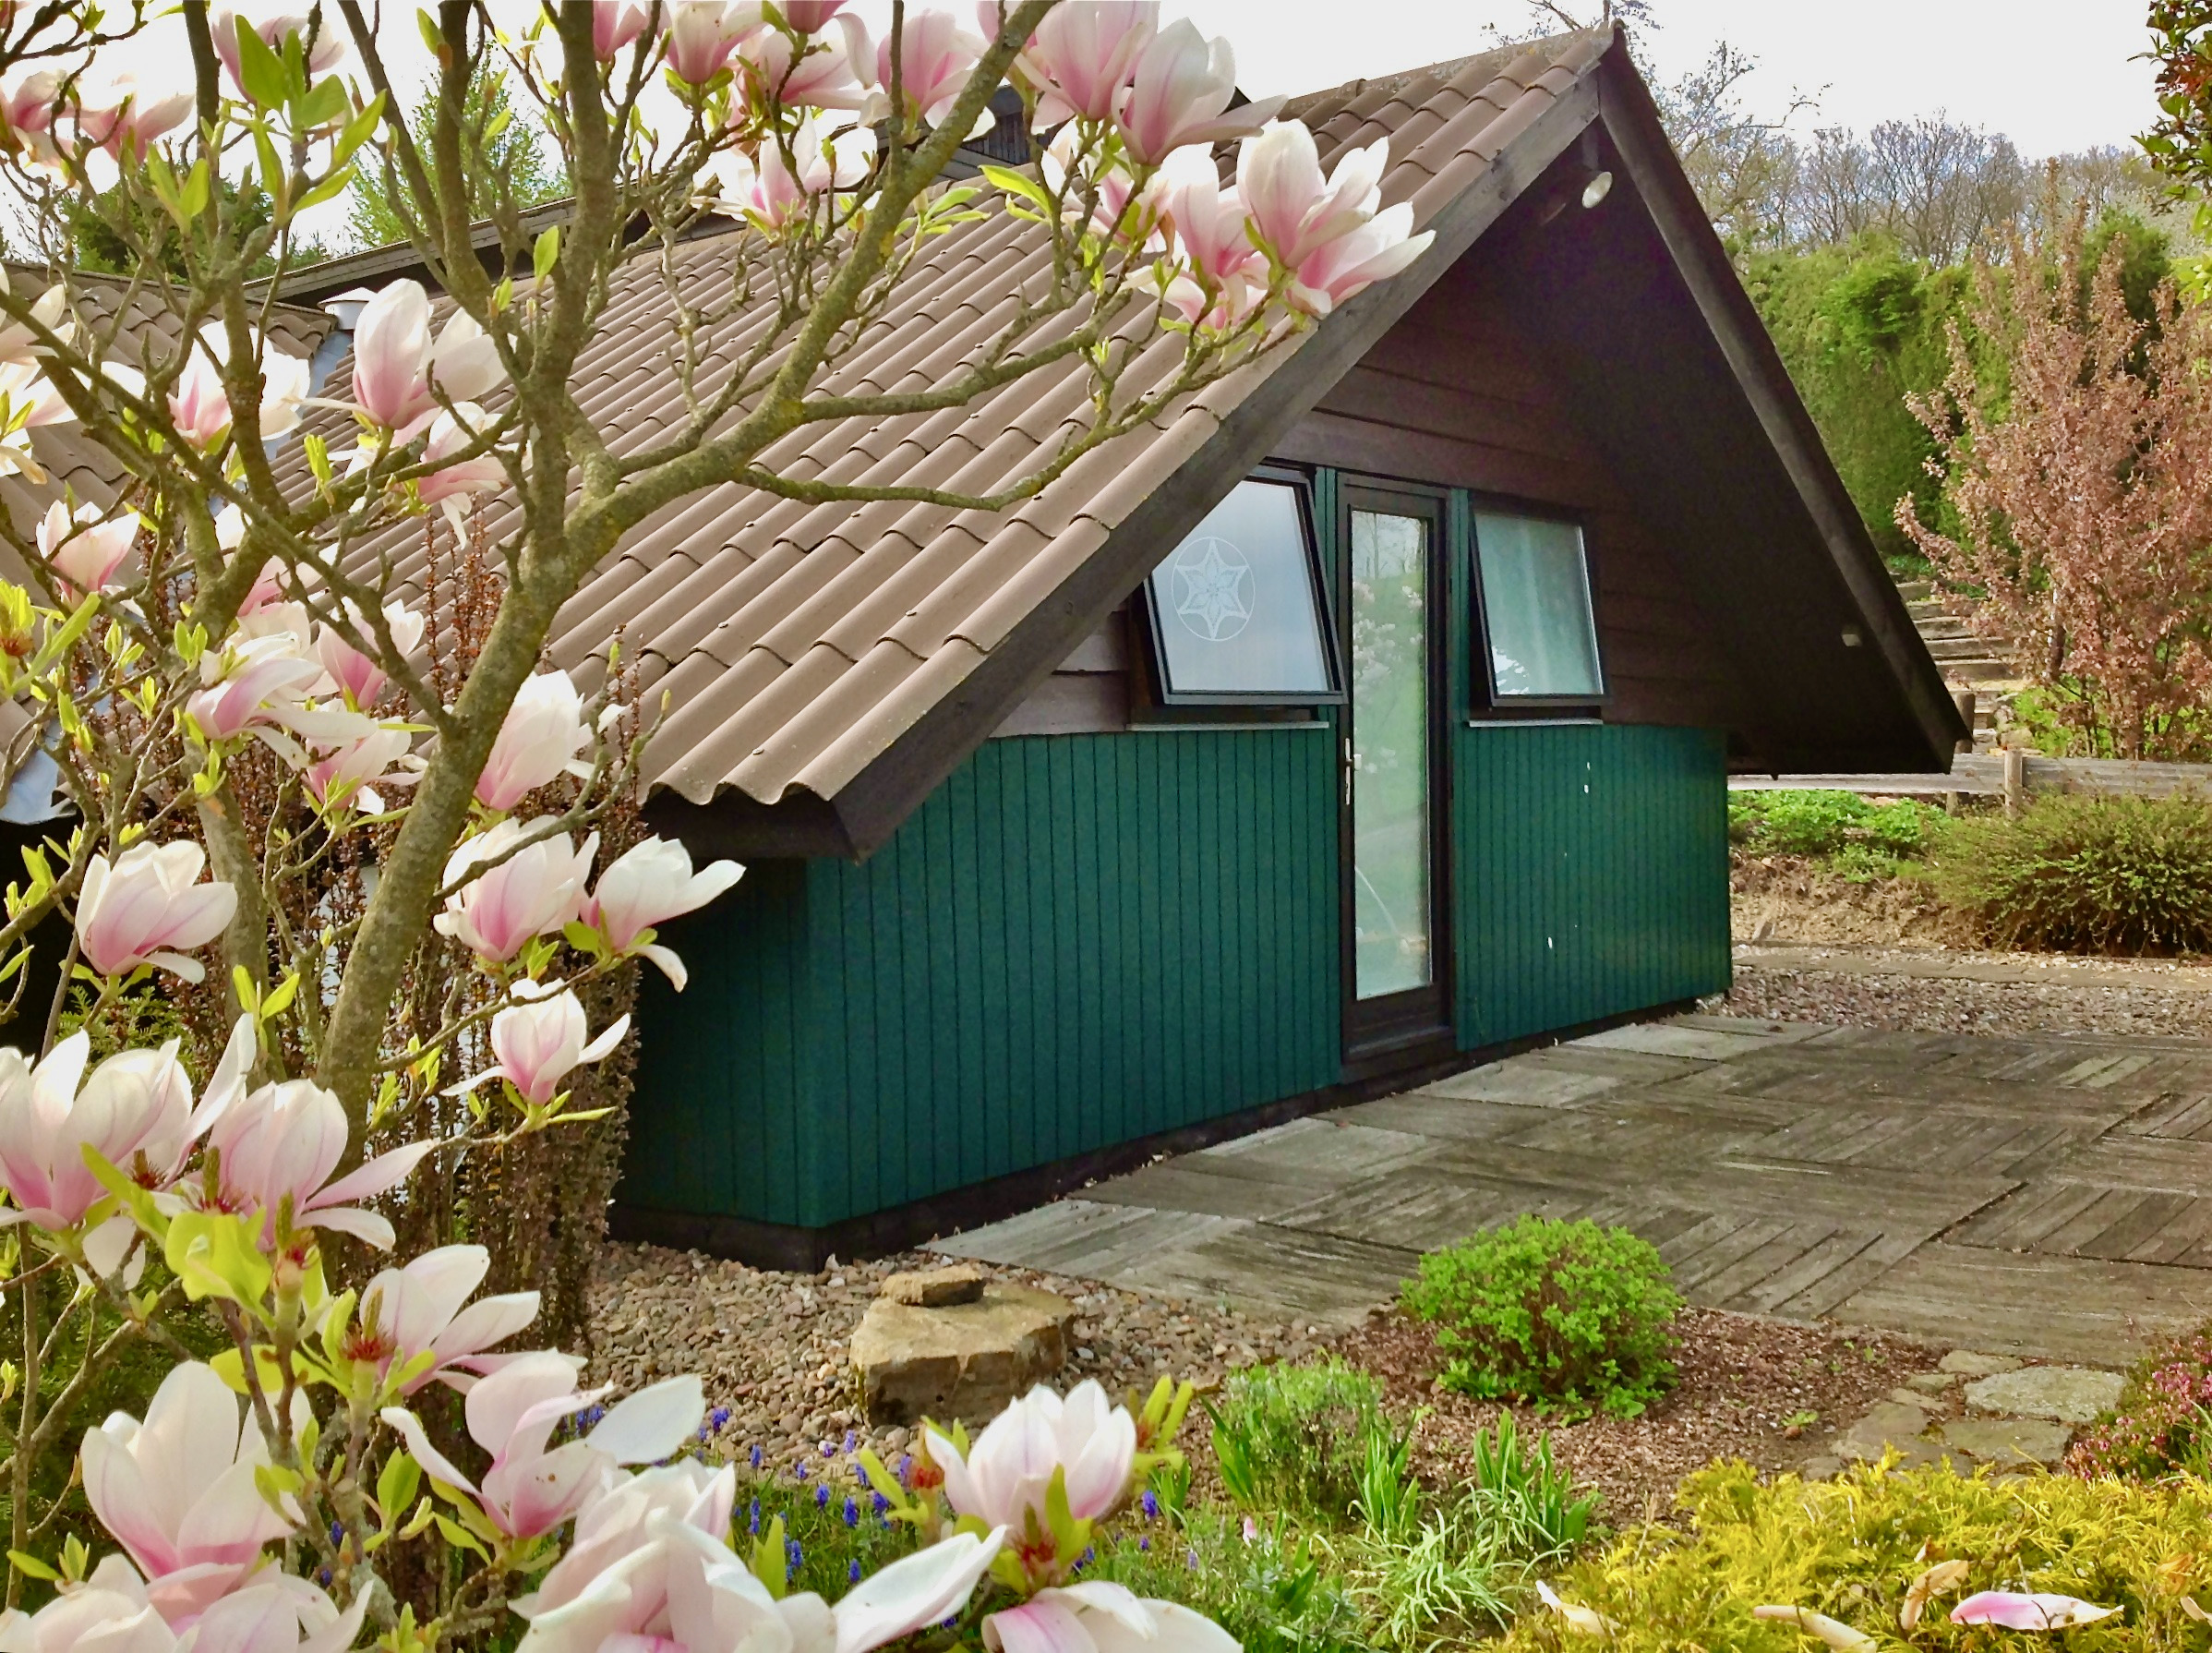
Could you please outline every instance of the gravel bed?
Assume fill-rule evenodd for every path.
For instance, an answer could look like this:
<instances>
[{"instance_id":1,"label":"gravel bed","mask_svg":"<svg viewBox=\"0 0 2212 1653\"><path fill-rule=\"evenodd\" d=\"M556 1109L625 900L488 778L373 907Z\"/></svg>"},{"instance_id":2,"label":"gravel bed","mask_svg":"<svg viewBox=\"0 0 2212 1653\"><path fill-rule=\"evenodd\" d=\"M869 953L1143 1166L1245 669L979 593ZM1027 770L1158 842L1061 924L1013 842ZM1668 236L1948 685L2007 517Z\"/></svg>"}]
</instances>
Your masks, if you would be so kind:
<instances>
[{"instance_id":1,"label":"gravel bed","mask_svg":"<svg viewBox=\"0 0 2212 1653\"><path fill-rule=\"evenodd\" d=\"M727 1410L715 1437L723 1451L738 1456L758 1444L770 1460L795 1459L854 1434L856 1442L896 1453L911 1438L906 1428L869 1429L859 1415L848 1341L884 1277L901 1270L942 1266L944 1258L911 1253L803 1274L763 1271L695 1253L640 1245L608 1243L595 1287L595 1354L587 1381L623 1392L688 1371L701 1375L710 1407ZM1162 1374L1214 1387L1230 1367L1312 1355L1322 1339L1320 1332L1218 1308L1152 1297L1032 1271L993 1267L995 1277L1056 1291L1076 1304L1074 1346L1060 1386L1096 1377L1113 1396L1143 1395Z\"/></svg>"},{"instance_id":2,"label":"gravel bed","mask_svg":"<svg viewBox=\"0 0 2212 1653\"><path fill-rule=\"evenodd\" d=\"M2079 1033L2212 1038L2212 994L2197 986L2163 987L2099 982L2098 965L2086 961L2056 968L2065 979L2028 983L2003 983L1788 968L1764 962L1737 967L1733 990L1701 1004L1708 1013L1881 1028L1897 1031L1994 1034ZM1921 953L1916 957L2022 960L2002 954ZM2123 968L2138 973L2157 962L2131 960Z\"/></svg>"},{"instance_id":3,"label":"gravel bed","mask_svg":"<svg viewBox=\"0 0 2212 1653\"><path fill-rule=\"evenodd\" d=\"M1602 1515L1612 1524L1666 1517L1679 1479L1717 1458L1742 1458L1765 1470L1795 1469L1810 1458L1833 1453L1835 1436L1910 1376L1935 1369L1940 1351L1902 1338L1744 1316L1692 1306L1679 1315L1678 1384L1639 1418L1593 1418L1560 1425L1516 1408L1521 1432L1548 1431L1557 1461L1605 1496ZM1364 1328L1340 1340L1342 1355L1384 1379L1392 1407L1411 1416L1420 1407L1415 1435L1416 1465L1430 1482L1442 1485L1465 1478L1471 1437L1493 1426L1503 1406L1439 1389L1434 1378L1443 1364L1426 1326L1394 1310L1374 1314Z\"/></svg>"}]
</instances>

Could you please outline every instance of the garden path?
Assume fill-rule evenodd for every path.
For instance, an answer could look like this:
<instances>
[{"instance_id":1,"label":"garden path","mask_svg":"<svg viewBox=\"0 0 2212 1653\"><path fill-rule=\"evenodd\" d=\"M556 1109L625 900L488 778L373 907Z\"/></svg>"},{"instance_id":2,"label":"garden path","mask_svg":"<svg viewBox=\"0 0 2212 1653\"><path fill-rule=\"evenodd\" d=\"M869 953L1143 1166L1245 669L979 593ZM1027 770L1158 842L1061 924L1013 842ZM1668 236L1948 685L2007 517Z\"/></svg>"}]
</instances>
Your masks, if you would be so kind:
<instances>
[{"instance_id":1,"label":"garden path","mask_svg":"<svg viewBox=\"0 0 2212 1653\"><path fill-rule=\"evenodd\" d=\"M1399 1095L1344 1107L1145 1167L1050 1205L940 1243L941 1251L1347 1325L1391 1297L1421 1252L1527 1211L1628 1225L1658 1246L1691 1300L1728 1309L1886 1329L1959 1347L2113 1367L2159 1335L2212 1319L2212 1042L2175 1038L1913 1033L1693 1015L1627 1027L1500 1061Z\"/></svg>"}]
</instances>

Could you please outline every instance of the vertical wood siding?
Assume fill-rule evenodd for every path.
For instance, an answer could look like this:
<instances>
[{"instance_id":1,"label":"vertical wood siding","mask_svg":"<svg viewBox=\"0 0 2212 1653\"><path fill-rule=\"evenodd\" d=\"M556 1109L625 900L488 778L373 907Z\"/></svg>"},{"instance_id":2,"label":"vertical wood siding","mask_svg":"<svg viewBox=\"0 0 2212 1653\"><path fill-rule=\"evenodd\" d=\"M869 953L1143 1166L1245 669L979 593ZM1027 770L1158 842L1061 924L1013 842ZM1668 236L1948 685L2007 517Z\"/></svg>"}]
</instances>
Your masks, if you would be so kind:
<instances>
[{"instance_id":1,"label":"vertical wood siding","mask_svg":"<svg viewBox=\"0 0 2212 1653\"><path fill-rule=\"evenodd\" d=\"M1488 724L1457 730L1454 807L1460 1044L1470 1049L1725 989L1730 979L1725 759L1718 731L1650 727Z\"/></svg>"},{"instance_id":2,"label":"vertical wood siding","mask_svg":"<svg viewBox=\"0 0 2212 1653\"><path fill-rule=\"evenodd\" d=\"M817 1226L1323 1087L1339 1077L1337 850L1331 736L1317 729L1012 738L987 742L870 861L753 870L730 898L670 938L692 968L692 984L680 1000L651 984L624 1202Z\"/></svg>"}]
</instances>

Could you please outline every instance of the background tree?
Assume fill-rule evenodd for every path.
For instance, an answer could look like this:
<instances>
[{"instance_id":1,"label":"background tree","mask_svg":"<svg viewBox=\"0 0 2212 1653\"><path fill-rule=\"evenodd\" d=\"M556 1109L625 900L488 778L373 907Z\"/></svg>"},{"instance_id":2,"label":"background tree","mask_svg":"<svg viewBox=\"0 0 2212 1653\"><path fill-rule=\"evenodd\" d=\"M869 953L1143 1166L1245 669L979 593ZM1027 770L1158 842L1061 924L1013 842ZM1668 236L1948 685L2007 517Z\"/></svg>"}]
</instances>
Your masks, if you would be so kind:
<instances>
[{"instance_id":1,"label":"background tree","mask_svg":"<svg viewBox=\"0 0 2212 1653\"><path fill-rule=\"evenodd\" d=\"M468 83L460 128L466 136L460 151L470 219L487 220L498 209L523 210L565 195L571 187L564 166L547 151L544 131L527 113L515 109L506 74L485 59ZM356 249L408 242L422 221L419 203L404 173L397 166L371 164L359 169L347 194L347 232ZM439 92L434 84L419 93L406 118L417 150L428 153L437 126Z\"/></svg>"},{"instance_id":2,"label":"background tree","mask_svg":"<svg viewBox=\"0 0 2212 1653\"><path fill-rule=\"evenodd\" d=\"M127 276L152 269L170 281L184 281L187 273L181 233L167 212L150 213L143 198L119 187L94 196L69 196L58 203L61 215L60 234L77 269ZM269 195L251 182L243 183L218 177L213 186L242 225L266 232L274 216ZM330 256L318 237L303 237L293 243L291 261L304 266ZM251 277L267 276L278 267L274 247L258 257L246 272Z\"/></svg>"},{"instance_id":3,"label":"background tree","mask_svg":"<svg viewBox=\"0 0 2212 1653\"><path fill-rule=\"evenodd\" d=\"M1958 612L1979 633L2005 642L2091 752L2133 758L2196 759L2212 753L2212 723L2205 709L2212 686L2212 384L2201 366L2212 354L2212 311L2182 301L2170 282L2152 292L2147 319L2132 313L2124 284L2130 241L2108 234L2099 256L2078 210L2051 243L2014 236L2003 264L1977 259L1962 312L1946 325L1950 368L1941 393L1908 398L1937 448L1929 467L1942 480L1940 522L1930 522L1909 498L1899 501L1896 521L1932 563Z\"/></svg>"}]
</instances>

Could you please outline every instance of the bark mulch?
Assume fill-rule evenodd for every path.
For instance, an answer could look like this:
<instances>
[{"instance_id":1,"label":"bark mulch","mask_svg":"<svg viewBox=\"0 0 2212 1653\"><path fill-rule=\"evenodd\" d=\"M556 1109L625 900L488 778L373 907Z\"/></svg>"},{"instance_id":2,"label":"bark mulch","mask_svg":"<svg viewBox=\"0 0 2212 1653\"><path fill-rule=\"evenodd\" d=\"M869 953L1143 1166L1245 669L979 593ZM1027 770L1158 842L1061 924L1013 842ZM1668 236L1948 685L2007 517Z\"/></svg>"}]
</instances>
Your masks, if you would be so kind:
<instances>
[{"instance_id":1,"label":"bark mulch","mask_svg":"<svg viewBox=\"0 0 2212 1653\"><path fill-rule=\"evenodd\" d=\"M1940 1351L1889 1335L1840 1331L1689 1306L1679 1316L1678 1384L1640 1418L1549 1420L1527 1407L1512 1407L1524 1438L1547 1431L1557 1462L1605 1495L1603 1517L1613 1524L1666 1517L1679 1479L1718 1458L1742 1458L1768 1471L1791 1470L1833 1452L1836 1437L1878 1400L1916 1374L1935 1369ZM1440 1389L1436 1375L1445 1367L1427 1325L1394 1309L1378 1312L1335 1345L1346 1359L1384 1380L1389 1406L1402 1416L1417 1416L1414 1462L1425 1478L1437 1485L1465 1478L1473 1435L1492 1427L1504 1406Z\"/></svg>"}]
</instances>

